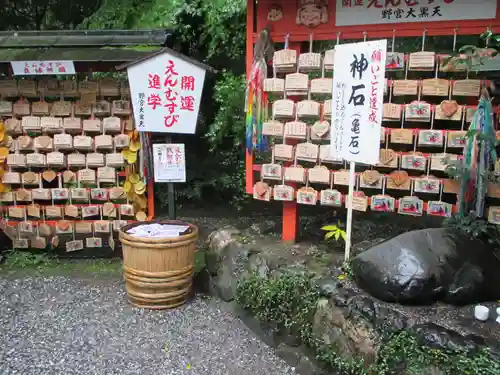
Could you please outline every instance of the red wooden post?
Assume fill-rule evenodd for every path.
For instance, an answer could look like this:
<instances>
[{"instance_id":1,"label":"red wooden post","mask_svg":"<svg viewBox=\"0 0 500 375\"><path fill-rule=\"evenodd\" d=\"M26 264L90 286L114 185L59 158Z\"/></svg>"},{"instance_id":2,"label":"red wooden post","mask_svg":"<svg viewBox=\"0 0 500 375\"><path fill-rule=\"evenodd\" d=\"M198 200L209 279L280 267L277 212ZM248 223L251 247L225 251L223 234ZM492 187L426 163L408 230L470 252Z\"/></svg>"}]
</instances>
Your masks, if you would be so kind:
<instances>
[{"instance_id":1,"label":"red wooden post","mask_svg":"<svg viewBox=\"0 0 500 375\"><path fill-rule=\"evenodd\" d=\"M246 37L246 80L249 76L253 60L253 48L254 26L254 13L255 7L254 0L247 0L247 11L246 28L247 32ZM249 194L253 194L254 179L253 162L253 153L248 151L245 144L245 162L246 184L246 192Z\"/></svg>"}]
</instances>

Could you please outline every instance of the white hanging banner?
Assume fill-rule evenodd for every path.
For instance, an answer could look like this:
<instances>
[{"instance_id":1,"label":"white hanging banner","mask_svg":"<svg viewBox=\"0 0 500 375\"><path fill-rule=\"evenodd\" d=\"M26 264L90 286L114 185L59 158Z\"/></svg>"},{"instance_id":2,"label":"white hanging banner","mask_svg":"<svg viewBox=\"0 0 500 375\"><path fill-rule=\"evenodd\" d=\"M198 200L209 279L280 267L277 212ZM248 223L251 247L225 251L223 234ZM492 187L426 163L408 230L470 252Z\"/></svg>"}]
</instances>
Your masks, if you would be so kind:
<instances>
[{"instance_id":1,"label":"white hanging banner","mask_svg":"<svg viewBox=\"0 0 500 375\"><path fill-rule=\"evenodd\" d=\"M387 50L387 40L374 41L336 45L335 50L332 107L333 124L332 125L331 152L333 156L347 161L373 165L379 162L380 141L379 143L382 118L385 77L385 69Z\"/></svg>"},{"instance_id":2,"label":"white hanging banner","mask_svg":"<svg viewBox=\"0 0 500 375\"><path fill-rule=\"evenodd\" d=\"M11 61L11 65L13 72L14 76L31 75L73 75L76 73L73 61L62 60L64 61Z\"/></svg>"},{"instance_id":3,"label":"white hanging banner","mask_svg":"<svg viewBox=\"0 0 500 375\"><path fill-rule=\"evenodd\" d=\"M127 68L135 121L137 130L151 132L187 134L195 134L199 109L206 70L200 66L193 63L175 54L166 51L136 63Z\"/></svg>"},{"instance_id":4,"label":"white hanging banner","mask_svg":"<svg viewBox=\"0 0 500 375\"><path fill-rule=\"evenodd\" d=\"M411 22L461 21L466 20L477 20L494 19L496 15L497 5L497 0L368 0L364 1L350 0L336 0L335 23L336 26L344 26L382 24L391 24Z\"/></svg>"},{"instance_id":5,"label":"white hanging banner","mask_svg":"<svg viewBox=\"0 0 500 375\"><path fill-rule=\"evenodd\" d=\"M154 177L154 182L186 182L185 148L183 144L153 144Z\"/></svg>"}]
</instances>

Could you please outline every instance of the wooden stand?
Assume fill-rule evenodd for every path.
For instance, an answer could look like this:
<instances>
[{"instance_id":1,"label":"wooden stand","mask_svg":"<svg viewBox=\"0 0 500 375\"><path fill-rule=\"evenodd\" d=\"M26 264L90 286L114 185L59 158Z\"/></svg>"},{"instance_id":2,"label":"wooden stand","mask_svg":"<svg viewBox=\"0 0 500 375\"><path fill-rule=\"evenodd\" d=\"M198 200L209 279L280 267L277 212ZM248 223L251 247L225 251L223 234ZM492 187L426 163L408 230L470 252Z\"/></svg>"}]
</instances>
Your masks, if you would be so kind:
<instances>
[{"instance_id":1,"label":"wooden stand","mask_svg":"<svg viewBox=\"0 0 500 375\"><path fill-rule=\"evenodd\" d=\"M308 42L311 34L314 34L314 40L333 40L337 34L340 39L357 39L362 40L365 36L369 39L391 38L395 35L399 37L420 37L425 30L427 36L442 36L458 34L463 35L479 35L489 28L496 32L500 31L500 0L497 9L497 13L492 19L486 20L445 21L402 23L388 23L376 25L336 26L335 21L336 7L339 2L328 1L328 21L313 28L309 28L303 25L297 25L297 2L293 2L281 0L264 0L257 2L253 0L247 0L247 29L246 52L247 76L249 75L253 60L253 46L259 36L259 31L266 27L270 27L272 41L281 43L288 34L290 43L289 47L301 52L302 43ZM296 201L283 203L283 225L282 240L287 241L295 241L298 233L298 212ZM260 171L260 165L254 165L254 154L246 151L246 190L248 194L252 194L255 181L254 173ZM268 19L268 11L273 8L281 8L283 18L274 22Z\"/></svg>"}]
</instances>

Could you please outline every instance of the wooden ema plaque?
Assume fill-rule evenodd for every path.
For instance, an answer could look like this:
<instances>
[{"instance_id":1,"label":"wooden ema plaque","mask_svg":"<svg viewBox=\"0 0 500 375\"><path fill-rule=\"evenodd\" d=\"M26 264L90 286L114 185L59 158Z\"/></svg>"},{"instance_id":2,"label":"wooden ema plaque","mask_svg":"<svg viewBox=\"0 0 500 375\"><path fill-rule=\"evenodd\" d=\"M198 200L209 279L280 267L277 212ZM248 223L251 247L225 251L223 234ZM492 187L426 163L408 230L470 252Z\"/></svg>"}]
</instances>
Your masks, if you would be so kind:
<instances>
[{"instance_id":1,"label":"wooden ema plaque","mask_svg":"<svg viewBox=\"0 0 500 375\"><path fill-rule=\"evenodd\" d=\"M295 104L292 100L286 99L282 99L274 102L272 107L273 115L276 118L291 118L295 117Z\"/></svg>"},{"instance_id":2,"label":"wooden ema plaque","mask_svg":"<svg viewBox=\"0 0 500 375\"><path fill-rule=\"evenodd\" d=\"M472 122L474 116L477 110L477 107L467 107L465 111L465 121L468 123Z\"/></svg>"},{"instance_id":3,"label":"wooden ema plaque","mask_svg":"<svg viewBox=\"0 0 500 375\"><path fill-rule=\"evenodd\" d=\"M25 80L20 80L18 83L19 93L21 96L34 98L32 97L38 97L39 95L37 88L37 82L33 80L27 79L23 79Z\"/></svg>"},{"instance_id":4,"label":"wooden ema plaque","mask_svg":"<svg viewBox=\"0 0 500 375\"><path fill-rule=\"evenodd\" d=\"M390 139L391 143L404 144L413 144L413 131L410 129L390 129Z\"/></svg>"},{"instance_id":5,"label":"wooden ema plaque","mask_svg":"<svg viewBox=\"0 0 500 375\"><path fill-rule=\"evenodd\" d=\"M278 144L274 146L274 157L278 160L290 161L293 160L293 156L294 152L293 146L285 144Z\"/></svg>"},{"instance_id":6,"label":"wooden ema plaque","mask_svg":"<svg viewBox=\"0 0 500 375\"><path fill-rule=\"evenodd\" d=\"M441 154L432 154L431 157L431 170L434 171L445 171L446 168L449 163L458 160L458 156L453 154L439 153Z\"/></svg>"},{"instance_id":7,"label":"wooden ema plaque","mask_svg":"<svg viewBox=\"0 0 500 375\"><path fill-rule=\"evenodd\" d=\"M388 103L384 103L383 108L383 120L386 121L400 121L401 119L402 111L402 107L400 104Z\"/></svg>"},{"instance_id":8,"label":"wooden ema plaque","mask_svg":"<svg viewBox=\"0 0 500 375\"><path fill-rule=\"evenodd\" d=\"M330 173L329 169L325 166L315 166L315 167L308 169L308 179L309 183L329 184L330 182Z\"/></svg>"},{"instance_id":9,"label":"wooden ema plaque","mask_svg":"<svg viewBox=\"0 0 500 375\"><path fill-rule=\"evenodd\" d=\"M398 208L398 213L400 214L414 216L423 216L423 201L415 196L408 196L399 199Z\"/></svg>"},{"instance_id":10,"label":"wooden ema plaque","mask_svg":"<svg viewBox=\"0 0 500 375\"><path fill-rule=\"evenodd\" d=\"M253 198L258 200L269 201L271 197L272 189L267 183L261 181L256 183L253 190Z\"/></svg>"},{"instance_id":11,"label":"wooden ema plaque","mask_svg":"<svg viewBox=\"0 0 500 375\"><path fill-rule=\"evenodd\" d=\"M261 179L281 180L283 171L282 170L282 166L279 164L263 164L261 168Z\"/></svg>"},{"instance_id":12,"label":"wooden ema plaque","mask_svg":"<svg viewBox=\"0 0 500 375\"><path fill-rule=\"evenodd\" d=\"M382 189L383 179L381 173L376 170L367 170L362 173L361 172L359 184L360 188Z\"/></svg>"},{"instance_id":13,"label":"wooden ema plaque","mask_svg":"<svg viewBox=\"0 0 500 375\"><path fill-rule=\"evenodd\" d=\"M466 140L466 136L467 132L465 131L448 131L447 136L447 147L450 148L462 148L465 146Z\"/></svg>"},{"instance_id":14,"label":"wooden ema plaque","mask_svg":"<svg viewBox=\"0 0 500 375\"><path fill-rule=\"evenodd\" d=\"M317 78L311 80L310 89L311 94L328 95L332 96L333 84L333 79L329 78Z\"/></svg>"},{"instance_id":15,"label":"wooden ema plaque","mask_svg":"<svg viewBox=\"0 0 500 375\"><path fill-rule=\"evenodd\" d=\"M318 140L329 139L330 131L330 123L327 121L316 121L312 126L310 129L310 135L312 140Z\"/></svg>"},{"instance_id":16,"label":"wooden ema plaque","mask_svg":"<svg viewBox=\"0 0 500 375\"><path fill-rule=\"evenodd\" d=\"M418 152L414 152L402 155L401 156L401 168L403 169L414 170L425 171L427 166L427 159L422 153Z\"/></svg>"},{"instance_id":17,"label":"wooden ema plaque","mask_svg":"<svg viewBox=\"0 0 500 375\"><path fill-rule=\"evenodd\" d=\"M285 88L285 81L284 79L276 78L268 78L264 80L264 90L265 92L274 93L278 93L280 94L284 92Z\"/></svg>"},{"instance_id":18,"label":"wooden ema plaque","mask_svg":"<svg viewBox=\"0 0 500 375\"><path fill-rule=\"evenodd\" d=\"M325 100L324 104L323 105L323 115L325 119L331 119L332 111L332 100Z\"/></svg>"},{"instance_id":19,"label":"wooden ema plaque","mask_svg":"<svg viewBox=\"0 0 500 375\"><path fill-rule=\"evenodd\" d=\"M288 73L296 71L297 61L297 52L292 49L283 49L274 53L273 60L273 64L277 73Z\"/></svg>"},{"instance_id":20,"label":"wooden ema plaque","mask_svg":"<svg viewBox=\"0 0 500 375\"><path fill-rule=\"evenodd\" d=\"M315 118L320 116L320 105L318 102L311 100L304 100L297 103L297 109L296 107L297 115L300 118Z\"/></svg>"},{"instance_id":21,"label":"wooden ema plaque","mask_svg":"<svg viewBox=\"0 0 500 375\"><path fill-rule=\"evenodd\" d=\"M285 123L284 130L284 137L294 139L306 139L307 137L307 124L301 121L293 121Z\"/></svg>"},{"instance_id":22,"label":"wooden ema plaque","mask_svg":"<svg viewBox=\"0 0 500 375\"><path fill-rule=\"evenodd\" d=\"M440 193L441 184L440 180L433 176L422 176L424 177L414 178L414 191L418 193L436 194Z\"/></svg>"},{"instance_id":23,"label":"wooden ema plaque","mask_svg":"<svg viewBox=\"0 0 500 375\"><path fill-rule=\"evenodd\" d=\"M287 75L285 79L285 90L287 94L292 96L297 95L303 95L301 96L307 95L309 88L309 78L307 74L299 73L293 73Z\"/></svg>"},{"instance_id":24,"label":"wooden ema plaque","mask_svg":"<svg viewBox=\"0 0 500 375\"><path fill-rule=\"evenodd\" d=\"M408 121L426 122L430 121L431 117L431 104L421 101L413 101L405 106L405 119Z\"/></svg>"},{"instance_id":25,"label":"wooden ema plaque","mask_svg":"<svg viewBox=\"0 0 500 375\"><path fill-rule=\"evenodd\" d=\"M318 200L318 193L314 188L310 187L303 187L298 190L297 191L296 197L297 203L302 204L312 205L316 205Z\"/></svg>"},{"instance_id":26,"label":"wooden ema plaque","mask_svg":"<svg viewBox=\"0 0 500 375\"><path fill-rule=\"evenodd\" d=\"M13 79L7 79L3 80L0 80L0 95L4 98L14 97L18 97L19 95L19 91L17 81Z\"/></svg>"},{"instance_id":27,"label":"wooden ema plaque","mask_svg":"<svg viewBox=\"0 0 500 375\"><path fill-rule=\"evenodd\" d=\"M419 131L418 142L419 146L435 146L442 147L444 143L444 132L441 130L421 130Z\"/></svg>"},{"instance_id":28,"label":"wooden ema plaque","mask_svg":"<svg viewBox=\"0 0 500 375\"><path fill-rule=\"evenodd\" d=\"M342 206L342 193L335 189L325 189L320 192L320 204L322 205L329 206L338 207Z\"/></svg>"},{"instance_id":29,"label":"wooden ema plaque","mask_svg":"<svg viewBox=\"0 0 500 375\"><path fill-rule=\"evenodd\" d=\"M396 96L416 96L418 92L418 81L414 80L397 80L393 81L393 95Z\"/></svg>"},{"instance_id":30,"label":"wooden ema plaque","mask_svg":"<svg viewBox=\"0 0 500 375\"><path fill-rule=\"evenodd\" d=\"M394 150L390 149L381 149L379 153L379 164L376 166L382 167L389 168L393 169L398 167L398 161L399 157L398 155Z\"/></svg>"},{"instance_id":31,"label":"wooden ema plaque","mask_svg":"<svg viewBox=\"0 0 500 375\"><path fill-rule=\"evenodd\" d=\"M305 72L303 73L318 71L321 69L321 61L322 57L320 53L316 53L310 52L308 53L301 53L299 56L298 67L300 72Z\"/></svg>"},{"instance_id":32,"label":"wooden ema plaque","mask_svg":"<svg viewBox=\"0 0 500 375\"><path fill-rule=\"evenodd\" d=\"M401 70L405 68L405 55L404 53L394 52L387 52L386 63L386 70Z\"/></svg>"},{"instance_id":33,"label":"wooden ema plaque","mask_svg":"<svg viewBox=\"0 0 500 375\"><path fill-rule=\"evenodd\" d=\"M420 51L422 52L414 52L409 55L409 60L408 64L409 70L433 70L435 66L436 56L435 52Z\"/></svg>"},{"instance_id":34,"label":"wooden ema plaque","mask_svg":"<svg viewBox=\"0 0 500 375\"><path fill-rule=\"evenodd\" d=\"M469 96L478 97L480 93L481 85L481 80L466 79L468 80L458 80L453 83L452 95L457 96Z\"/></svg>"},{"instance_id":35,"label":"wooden ema plaque","mask_svg":"<svg viewBox=\"0 0 500 375\"><path fill-rule=\"evenodd\" d=\"M463 106L459 105L456 101L452 100L446 100L442 102L441 101L440 105L436 106L436 110L435 117L436 120L447 120L458 121L462 120Z\"/></svg>"},{"instance_id":36,"label":"wooden ema plaque","mask_svg":"<svg viewBox=\"0 0 500 375\"><path fill-rule=\"evenodd\" d=\"M320 148L320 153L319 158L322 163L329 163L334 164L341 163L342 159L337 158L331 155L330 152L331 146L329 145L321 145Z\"/></svg>"},{"instance_id":37,"label":"wooden ema plaque","mask_svg":"<svg viewBox=\"0 0 500 375\"><path fill-rule=\"evenodd\" d=\"M500 224L500 207L496 206L492 206L488 208L488 222L489 222L493 224Z\"/></svg>"},{"instance_id":38,"label":"wooden ema plaque","mask_svg":"<svg viewBox=\"0 0 500 375\"><path fill-rule=\"evenodd\" d=\"M395 171L390 174L389 175L387 179L387 189L402 190L410 190L411 182L411 181L407 172L405 171Z\"/></svg>"},{"instance_id":39,"label":"wooden ema plaque","mask_svg":"<svg viewBox=\"0 0 500 375\"><path fill-rule=\"evenodd\" d=\"M315 144L311 143L299 143L301 144L297 144L295 151L295 158L298 160L306 161L311 162L316 162L318 158L319 150L319 146Z\"/></svg>"},{"instance_id":40,"label":"wooden ema plaque","mask_svg":"<svg viewBox=\"0 0 500 375\"><path fill-rule=\"evenodd\" d=\"M295 191L293 187L286 185L275 185L273 189L273 199L279 201L291 201L295 200Z\"/></svg>"},{"instance_id":41,"label":"wooden ema plaque","mask_svg":"<svg viewBox=\"0 0 500 375\"><path fill-rule=\"evenodd\" d=\"M362 191L355 191L357 192L353 192L352 207L354 211L366 212L368 207L368 199ZM348 207L349 202L349 198L347 195L346 197L346 207Z\"/></svg>"},{"instance_id":42,"label":"wooden ema plaque","mask_svg":"<svg viewBox=\"0 0 500 375\"><path fill-rule=\"evenodd\" d=\"M48 116L50 113L49 109L49 105L47 102L43 101L39 101L37 102L33 102L31 106L31 111L32 115L39 116Z\"/></svg>"},{"instance_id":43,"label":"wooden ema plaque","mask_svg":"<svg viewBox=\"0 0 500 375\"><path fill-rule=\"evenodd\" d=\"M371 197L370 208L372 211L381 212L394 212L395 210L395 198L392 197L387 195L375 195Z\"/></svg>"},{"instance_id":44,"label":"wooden ema plaque","mask_svg":"<svg viewBox=\"0 0 500 375\"><path fill-rule=\"evenodd\" d=\"M291 167L285 167L284 170L284 180L289 182L304 183L305 183L306 177L306 171L303 167L299 166L293 166Z\"/></svg>"},{"instance_id":45,"label":"wooden ema plaque","mask_svg":"<svg viewBox=\"0 0 500 375\"><path fill-rule=\"evenodd\" d=\"M498 184L494 183L489 183L488 185L487 192L487 196L493 198L500 198L500 187Z\"/></svg>"},{"instance_id":46,"label":"wooden ema plaque","mask_svg":"<svg viewBox=\"0 0 500 375\"><path fill-rule=\"evenodd\" d=\"M66 101L60 100L53 103L51 109L51 113L53 116L62 117L67 117L71 115L72 107L72 103L68 101Z\"/></svg>"},{"instance_id":47,"label":"wooden ema plaque","mask_svg":"<svg viewBox=\"0 0 500 375\"><path fill-rule=\"evenodd\" d=\"M442 96L447 97L449 94L450 85L449 87L449 80L443 79L433 78L435 79L424 79L422 82L422 88L421 93L425 96Z\"/></svg>"},{"instance_id":48,"label":"wooden ema plaque","mask_svg":"<svg viewBox=\"0 0 500 375\"><path fill-rule=\"evenodd\" d=\"M104 131L111 134L116 134L121 132L121 122L120 118L113 116L109 117L107 117L103 119L102 123Z\"/></svg>"},{"instance_id":49,"label":"wooden ema plaque","mask_svg":"<svg viewBox=\"0 0 500 375\"><path fill-rule=\"evenodd\" d=\"M334 184L337 185L348 186L349 184L349 172L344 170L341 170L334 172Z\"/></svg>"},{"instance_id":50,"label":"wooden ema plaque","mask_svg":"<svg viewBox=\"0 0 500 375\"><path fill-rule=\"evenodd\" d=\"M13 107L11 102L5 101L1 100L3 101L0 101L0 115L5 116L11 116L12 114Z\"/></svg>"},{"instance_id":51,"label":"wooden ema plaque","mask_svg":"<svg viewBox=\"0 0 500 375\"><path fill-rule=\"evenodd\" d=\"M334 62L335 50L333 49L331 50L329 50L325 51L324 58L324 63L323 61L325 71L333 71L334 69Z\"/></svg>"}]
</instances>

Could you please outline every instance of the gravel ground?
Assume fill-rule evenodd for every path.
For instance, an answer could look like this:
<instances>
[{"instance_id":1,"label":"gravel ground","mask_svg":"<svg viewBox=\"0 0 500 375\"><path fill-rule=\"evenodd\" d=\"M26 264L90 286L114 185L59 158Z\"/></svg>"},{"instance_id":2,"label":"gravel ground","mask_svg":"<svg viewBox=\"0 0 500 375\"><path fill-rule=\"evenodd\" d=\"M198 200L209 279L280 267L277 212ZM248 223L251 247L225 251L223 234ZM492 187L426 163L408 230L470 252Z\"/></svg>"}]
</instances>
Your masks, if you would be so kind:
<instances>
[{"instance_id":1,"label":"gravel ground","mask_svg":"<svg viewBox=\"0 0 500 375\"><path fill-rule=\"evenodd\" d=\"M273 354L271 349L261 342L235 317L230 313L225 305L215 300L197 299L181 308L165 312L151 312L133 308L126 303L124 289L121 282L114 280L79 280L63 277L39 277L20 279L0 279L0 375L49 375L110 375L114 374L178 375L277 375L292 374L293 370Z\"/></svg>"}]
</instances>

